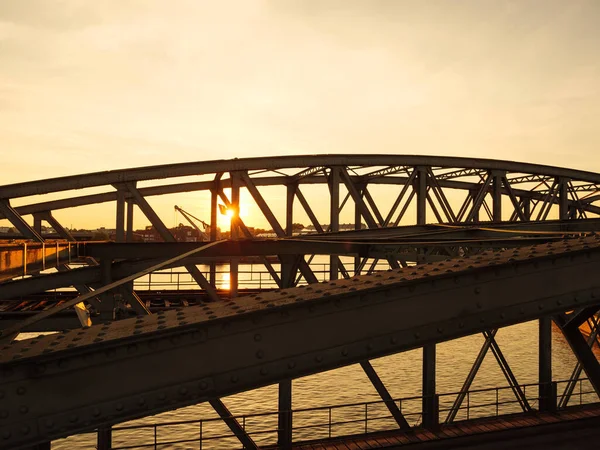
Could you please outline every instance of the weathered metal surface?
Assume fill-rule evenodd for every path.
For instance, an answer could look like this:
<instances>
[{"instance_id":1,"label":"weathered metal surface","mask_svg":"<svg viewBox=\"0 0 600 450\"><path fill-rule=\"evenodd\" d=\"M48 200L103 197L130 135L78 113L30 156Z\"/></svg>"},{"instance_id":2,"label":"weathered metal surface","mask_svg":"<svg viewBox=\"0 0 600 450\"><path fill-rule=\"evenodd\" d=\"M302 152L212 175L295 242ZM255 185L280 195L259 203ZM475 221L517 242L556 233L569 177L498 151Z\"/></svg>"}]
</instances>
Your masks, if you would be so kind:
<instances>
[{"instance_id":1,"label":"weathered metal surface","mask_svg":"<svg viewBox=\"0 0 600 450\"><path fill-rule=\"evenodd\" d=\"M600 238L594 236L497 253L487 252L476 257L453 260L309 286L279 290L268 294L244 297L231 301L153 315L11 344L2 348L0 356L0 389L3 399L0 409L0 447L14 448L60 437L108 424L148 415L262 386L473 333L597 303L600 296Z\"/></svg>"}]
</instances>

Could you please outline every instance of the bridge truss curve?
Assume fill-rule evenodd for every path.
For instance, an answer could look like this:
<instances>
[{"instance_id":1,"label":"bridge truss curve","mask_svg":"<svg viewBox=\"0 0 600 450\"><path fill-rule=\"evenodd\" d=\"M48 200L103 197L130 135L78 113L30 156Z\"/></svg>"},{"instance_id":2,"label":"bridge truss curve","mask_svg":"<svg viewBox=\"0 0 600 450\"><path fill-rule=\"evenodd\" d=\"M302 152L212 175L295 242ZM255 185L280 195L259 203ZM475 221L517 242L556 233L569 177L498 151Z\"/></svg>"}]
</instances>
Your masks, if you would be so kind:
<instances>
[{"instance_id":1,"label":"bridge truss curve","mask_svg":"<svg viewBox=\"0 0 600 450\"><path fill-rule=\"evenodd\" d=\"M47 245L40 226L46 220L64 241L75 240L57 218L76 208L114 202L115 243L71 243L67 250L89 267L74 268L56 259L57 274L36 274L37 266L31 265L33 277L0 283L0 303L60 287L75 286L80 295L43 314L48 317L68 307L99 310L103 325L94 325L80 337L99 339L111 328L116 304L124 301L135 315L143 316L152 313L132 288L131 281L156 268L183 266L205 294L203 308L236 310L261 299L237 296L239 256L257 256L280 289L298 289L318 281L311 266L309 254L329 255L329 280L333 284L340 276L348 280L339 301L355 297L351 279L364 274L376 277L377 261L384 261L391 271L411 271L414 264L428 263L453 264L451 258L480 256L490 264L483 252L544 243L567 259L588 252L595 263L597 242L592 236L583 244L574 244L580 236L591 235L600 228L600 175L582 171L505 161L442 157L379 155L314 155L197 162L112 171L0 186L0 219L8 219L25 239ZM297 350L311 360L310 367L277 376L271 365L277 361L263 361L255 381L222 390L204 375L187 374L187 378L206 382L188 386L185 380L172 380L182 393L175 402L145 404L138 412L127 403L106 399L111 408L121 406L124 411L101 416L48 431L39 420L52 417L51 423L66 422L82 405L39 413L38 422L15 421L14 414L4 421L11 445L25 445L188 404L208 400L227 421L228 413L219 397L268 383L280 383L280 409L291 409L291 378L359 361L383 400L390 397L368 359L388 352L368 351L345 361L323 364L312 350ZM567 288L555 298L541 289L544 275L524 261L529 278L509 284L513 292L522 291L532 309L522 319L540 318L540 384L551 387L552 378L549 347L551 319L560 326L596 391L600 394L600 369L577 327L586 321L596 328L594 313L598 310L597 283L590 276L594 269L590 264L584 272L570 272L566 264L559 272ZM525 411L530 408L494 339L497 328L513 323L523 305L504 305L508 292L489 308L470 317L480 325L450 333L459 323L448 325L460 311L437 309L442 316L427 323L425 313L416 314L425 328L416 331L409 327L394 352L423 345L423 419L435 422L435 342L472 332L484 332L483 356L490 347ZM214 245L177 243L152 201L157 196L200 192L195 206L210 216L210 239L216 242L219 203L232 210L231 240ZM117 351L141 344L148 336L145 324L167 320L154 316L123 321ZM240 214L241 197L249 199L277 236L271 240L256 240ZM39 365L27 352L41 344L12 344L3 349L0 366L13 373L22 358L26 374ZM229 259L231 289L225 296L216 290L215 263L205 275L197 267L213 251ZM166 241L155 245L133 243L133 217L137 209ZM462 264L460 271L466 283L465 299L478 306L477 264ZM18 322L0 321L1 339L10 340L14 333L41 321L39 314ZM22 382L45 393L39 374L17 380L11 375L0 380L9 390ZM293 236L293 223L308 220L315 232L309 236ZM254 445L237 423L227 423L248 449ZM129 392L157 392L165 387L155 380L153 386L131 386ZM280 443L284 446L291 444L286 419L282 414ZM315 287L316 297L329 305L327 287ZM467 390L481 363L479 356L464 384ZM82 348L74 341L65 350L63 361ZM390 402L389 407L400 428L407 425ZM173 311L174 330L188 319ZM513 270L509 254L496 270ZM111 372L113 363L102 363L102 367L81 369ZM170 338L187 340L189 336L178 329ZM550 256L530 264L555 264ZM341 222L350 222L355 231L342 231ZM382 309L374 319L383 321L390 314ZM80 314L82 324L88 326L90 317ZM255 362L240 370L259 370ZM335 337L351 343L359 337ZM87 417L91 412L81 410L76 417ZM293 321L297 327L309 326L301 320ZM41 351L39 361L53 357ZM541 398L552 398L551 392L539 393ZM224 377L231 381L230 371L223 369ZM26 426L38 434L22 433ZM281 291L291 298L297 291ZM545 310L550 296L555 304ZM366 286L380 280L365 279ZM415 340L432 333L437 337ZM339 258L352 255L354 262ZM327 351L345 344L338 342ZM13 406L18 410L18 395Z\"/></svg>"}]
</instances>

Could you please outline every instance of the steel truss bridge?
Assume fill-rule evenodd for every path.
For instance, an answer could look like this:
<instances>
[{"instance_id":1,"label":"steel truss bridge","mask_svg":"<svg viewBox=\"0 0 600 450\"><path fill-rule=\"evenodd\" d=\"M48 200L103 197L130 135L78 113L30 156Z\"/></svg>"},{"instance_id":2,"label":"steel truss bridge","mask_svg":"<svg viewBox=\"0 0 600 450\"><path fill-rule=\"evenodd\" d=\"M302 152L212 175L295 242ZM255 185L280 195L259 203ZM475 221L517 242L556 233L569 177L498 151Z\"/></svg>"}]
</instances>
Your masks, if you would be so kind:
<instances>
[{"instance_id":1,"label":"steel truss bridge","mask_svg":"<svg viewBox=\"0 0 600 450\"><path fill-rule=\"evenodd\" d=\"M268 385L279 384L278 446L292 448L292 379L352 364L360 364L401 431L410 427L369 360L419 347L423 349L422 428L439 427L439 396L435 382L436 343L480 332L486 339L445 421L453 422L488 349L492 351L523 411L533 410L494 338L499 328L535 319L539 320L539 412L566 408L578 378L584 371L596 394L600 394L600 367L592 349L598 338L596 313L600 307L600 237L600 174L546 166L492 160L440 157L380 155L317 155L209 161L110 171L0 186L0 219L8 219L23 239L0 245L0 448L48 448L50 440L98 429L98 448L111 448L111 425L202 402L209 402L245 448L259 448L220 399L225 396ZM155 196L190 193L198 193L197 208L210 214L210 242L178 243L150 202ZM68 210L109 202L115 203L116 242L77 242L56 217ZM174 293L177 307L153 308L133 282L154 272L182 266L198 285L193 302L180 300L191 293ZM551 321L560 328L578 361L572 381L557 394L551 366ZM262 263L276 289L248 294L239 283L239 259L253 256ZM239 214L241 194L249 196L276 234L276 239L255 239ZM140 212L165 240L160 243L133 243L133 215ZM230 241L216 241L219 203L233 211ZM228 261L231 287L227 291L216 289L216 259ZM312 255L328 255L328 280L320 282L311 265ZM316 231L313 235L293 236L293 223L307 218ZM33 339L12 341L20 331L63 331ZM62 239L45 240L40 229L45 220ZM356 230L340 232L340 222L349 216ZM112 378L111 389L92 388ZM589 326L589 338L579 331L586 322ZM75 288L58 296L55 289ZM204 274L197 265L209 267Z\"/></svg>"}]
</instances>

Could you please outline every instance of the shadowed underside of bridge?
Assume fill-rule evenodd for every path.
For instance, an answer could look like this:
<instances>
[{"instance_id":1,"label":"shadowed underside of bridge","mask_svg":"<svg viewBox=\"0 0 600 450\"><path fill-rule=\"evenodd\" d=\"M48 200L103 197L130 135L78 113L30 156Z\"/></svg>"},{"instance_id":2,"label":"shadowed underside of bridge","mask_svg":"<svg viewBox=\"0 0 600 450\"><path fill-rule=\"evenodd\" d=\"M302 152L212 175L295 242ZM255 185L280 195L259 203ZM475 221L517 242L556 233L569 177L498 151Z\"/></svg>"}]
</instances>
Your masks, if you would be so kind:
<instances>
[{"instance_id":1,"label":"shadowed underside of bridge","mask_svg":"<svg viewBox=\"0 0 600 450\"><path fill-rule=\"evenodd\" d=\"M240 298L235 301L121 321L15 343L5 346L0 357L3 401L9 409L0 423L0 442L7 448L45 441L108 424L148 415L266 385L473 333L593 305L600 299L600 238L594 236L431 264L398 270ZM104 380L117 380L109 390L91 388ZM594 365L588 374L594 376Z\"/></svg>"},{"instance_id":2,"label":"shadowed underside of bridge","mask_svg":"<svg viewBox=\"0 0 600 450\"><path fill-rule=\"evenodd\" d=\"M8 219L24 240L0 247L0 426L0 448L19 448L208 400L246 448L257 448L219 399L224 396L279 382L279 411L291 410L291 380L295 378L359 362L401 429L408 425L368 360L423 346L423 425L435 422L435 343L482 331L486 341L462 388L467 391L488 349L492 351L524 411L532 411L494 339L497 328L534 319L540 321L540 409L551 409L549 392L541 392L552 383L550 336L552 319L561 329L578 360L575 380L584 370L596 393L600 393L600 368L591 348L599 335L595 316L600 304L600 242L596 234L600 226L600 174L540 165L480 159L394 155L320 155L211 161L119 170L0 186L0 219ZM141 276L170 267L184 267L203 296L199 306L151 314L132 284ZM188 192L205 193L205 204L198 205L210 218L210 243L180 243L148 201L150 197ZM114 201L116 242L79 243L57 219L54 213ZM238 258L250 256L261 262L277 290L238 298ZM278 238L257 241L239 215L241 191L246 192ZM7 316L12 307L27 310L32 297L63 287L74 287L71 297L44 304L44 311ZM165 242L152 244L133 243L133 212L139 211ZM216 242L219 203L233 211L229 241ZM60 334L10 343L17 331L77 328ZM216 259L228 262L231 286L228 292L216 291ZM310 263L313 255L328 255L328 282L319 283ZM291 448L290 416L280 414L278 439L282 448ZM314 235L292 236L299 214L313 226ZM286 206L279 213L270 202L271 189L279 189ZM41 222L49 223L62 240L49 242L41 233ZM350 215L355 230L341 232L340 221ZM586 341L578 327L589 322L592 336ZM124 303L131 318L113 321ZM574 386L570 384L563 397L565 406ZM207 264L210 270L203 274L196 264ZM97 388L110 379L110 389ZM52 267L57 273L39 273ZM390 271L380 272L382 262Z\"/></svg>"}]
</instances>

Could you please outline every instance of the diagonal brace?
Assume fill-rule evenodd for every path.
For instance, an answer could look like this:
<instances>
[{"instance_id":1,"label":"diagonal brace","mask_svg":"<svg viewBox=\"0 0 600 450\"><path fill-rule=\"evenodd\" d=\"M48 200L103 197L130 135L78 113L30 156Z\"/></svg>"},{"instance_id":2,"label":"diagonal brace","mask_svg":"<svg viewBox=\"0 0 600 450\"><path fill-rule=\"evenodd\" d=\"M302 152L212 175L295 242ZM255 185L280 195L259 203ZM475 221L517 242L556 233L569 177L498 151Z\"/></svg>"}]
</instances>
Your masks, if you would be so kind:
<instances>
[{"instance_id":1,"label":"diagonal brace","mask_svg":"<svg viewBox=\"0 0 600 450\"><path fill-rule=\"evenodd\" d=\"M34 240L38 242L44 242L44 238L28 224L25 221L22 217L10 204L9 199L0 199L0 211L24 237Z\"/></svg>"},{"instance_id":2,"label":"diagonal brace","mask_svg":"<svg viewBox=\"0 0 600 450\"><path fill-rule=\"evenodd\" d=\"M407 421L389 393L389 392L381 380L373 367L369 361L364 361L360 363L365 373L375 388L398 425L401 430L408 430L411 428Z\"/></svg>"}]
</instances>

